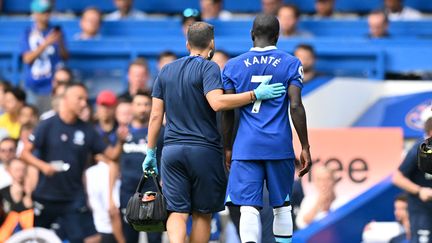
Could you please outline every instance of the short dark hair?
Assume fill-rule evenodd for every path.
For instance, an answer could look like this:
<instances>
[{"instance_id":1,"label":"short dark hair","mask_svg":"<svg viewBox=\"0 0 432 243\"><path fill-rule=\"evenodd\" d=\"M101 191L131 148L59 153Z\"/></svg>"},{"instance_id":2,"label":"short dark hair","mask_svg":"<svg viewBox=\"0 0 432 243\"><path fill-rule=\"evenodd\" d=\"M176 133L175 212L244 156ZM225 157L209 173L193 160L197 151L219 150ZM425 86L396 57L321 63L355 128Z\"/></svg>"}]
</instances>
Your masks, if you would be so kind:
<instances>
[{"instance_id":1,"label":"short dark hair","mask_svg":"<svg viewBox=\"0 0 432 243\"><path fill-rule=\"evenodd\" d=\"M80 87L86 90L87 92L87 88L84 83L76 82L70 82L72 83L65 84L65 92L71 88L76 87Z\"/></svg>"},{"instance_id":2,"label":"short dark hair","mask_svg":"<svg viewBox=\"0 0 432 243\"><path fill-rule=\"evenodd\" d=\"M136 94L133 96L132 101L135 97L140 96L144 96L150 99L152 99L151 93L149 91L145 90L138 90Z\"/></svg>"},{"instance_id":3,"label":"short dark hair","mask_svg":"<svg viewBox=\"0 0 432 243\"><path fill-rule=\"evenodd\" d=\"M144 68L148 70L148 64L147 60L143 57L139 57L134 60L134 61L129 64L128 69L128 71L131 67L131 66L135 65L142 66Z\"/></svg>"},{"instance_id":4,"label":"short dark hair","mask_svg":"<svg viewBox=\"0 0 432 243\"><path fill-rule=\"evenodd\" d=\"M424 126L424 130L426 133L430 133L428 132L432 131L432 117L430 117L425 121Z\"/></svg>"},{"instance_id":5,"label":"short dark hair","mask_svg":"<svg viewBox=\"0 0 432 243\"><path fill-rule=\"evenodd\" d=\"M168 50L166 51L165 51L159 54L158 58L157 59L159 62L162 58L167 57L172 57L177 58L176 54L173 52Z\"/></svg>"},{"instance_id":6,"label":"short dark hair","mask_svg":"<svg viewBox=\"0 0 432 243\"><path fill-rule=\"evenodd\" d=\"M30 108L35 115L35 116L39 116L39 110L35 105L26 103L23 107L23 108L27 107Z\"/></svg>"},{"instance_id":7,"label":"short dark hair","mask_svg":"<svg viewBox=\"0 0 432 243\"><path fill-rule=\"evenodd\" d=\"M207 48L212 40L214 39L214 26L204 22L196 22L189 27L187 33L187 39L191 47L203 50Z\"/></svg>"},{"instance_id":8,"label":"short dark hair","mask_svg":"<svg viewBox=\"0 0 432 243\"><path fill-rule=\"evenodd\" d=\"M402 193L398 195L395 199L395 201L400 201L407 202L408 200L408 195L406 193Z\"/></svg>"},{"instance_id":9,"label":"short dark hair","mask_svg":"<svg viewBox=\"0 0 432 243\"><path fill-rule=\"evenodd\" d=\"M23 103L25 103L26 99L26 95L25 91L18 87L9 87L11 88L7 89L5 93L10 93L19 101Z\"/></svg>"},{"instance_id":10,"label":"short dark hair","mask_svg":"<svg viewBox=\"0 0 432 243\"><path fill-rule=\"evenodd\" d=\"M285 4L283 5L279 8L277 13L279 14L279 11L284 8L287 8L292 9L297 20L300 16L300 12L297 6L293 4Z\"/></svg>"},{"instance_id":11,"label":"short dark hair","mask_svg":"<svg viewBox=\"0 0 432 243\"><path fill-rule=\"evenodd\" d=\"M10 137L6 137L0 140L0 144L1 144L7 141L13 142L15 147L16 148L18 144L18 140Z\"/></svg>"},{"instance_id":12,"label":"short dark hair","mask_svg":"<svg viewBox=\"0 0 432 243\"><path fill-rule=\"evenodd\" d=\"M308 51L314 56L315 56L315 51L313 47L314 46L312 46L308 44L300 44L296 46L295 50L302 49Z\"/></svg>"},{"instance_id":13,"label":"short dark hair","mask_svg":"<svg viewBox=\"0 0 432 243\"><path fill-rule=\"evenodd\" d=\"M72 70L69 68L64 66L62 67L61 67L57 69L56 68L56 72L58 71L62 71L67 73L69 75L70 79L69 81L73 81L74 77Z\"/></svg>"},{"instance_id":14,"label":"short dark hair","mask_svg":"<svg viewBox=\"0 0 432 243\"><path fill-rule=\"evenodd\" d=\"M10 89L11 85L9 81L5 80L1 80L0 78L0 88L1 86L4 91L5 91L9 89Z\"/></svg>"},{"instance_id":15,"label":"short dark hair","mask_svg":"<svg viewBox=\"0 0 432 243\"><path fill-rule=\"evenodd\" d=\"M279 35L279 22L276 16L268 14L259 14L255 19L253 23L253 29L252 27L253 36L256 38L264 39L276 43Z\"/></svg>"}]
</instances>

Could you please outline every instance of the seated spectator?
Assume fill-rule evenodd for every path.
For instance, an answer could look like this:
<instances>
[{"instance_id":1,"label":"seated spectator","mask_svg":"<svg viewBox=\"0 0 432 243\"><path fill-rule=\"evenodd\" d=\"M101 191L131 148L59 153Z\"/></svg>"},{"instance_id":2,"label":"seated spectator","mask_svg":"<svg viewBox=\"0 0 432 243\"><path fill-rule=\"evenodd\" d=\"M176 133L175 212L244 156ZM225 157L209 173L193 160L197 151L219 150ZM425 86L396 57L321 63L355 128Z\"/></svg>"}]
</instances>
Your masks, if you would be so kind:
<instances>
[{"instance_id":1,"label":"seated spectator","mask_svg":"<svg viewBox=\"0 0 432 243\"><path fill-rule=\"evenodd\" d=\"M175 53L171 51L164 51L158 56L157 65L158 71L160 71L166 64L170 63L175 60L177 59L177 57Z\"/></svg>"},{"instance_id":2,"label":"seated spectator","mask_svg":"<svg viewBox=\"0 0 432 243\"><path fill-rule=\"evenodd\" d=\"M294 55L301 61L303 68L304 79L303 80L304 83L307 83L313 80L317 75L315 68L315 58L316 60L315 52L312 46L305 44L300 44L295 48Z\"/></svg>"},{"instance_id":3,"label":"seated spectator","mask_svg":"<svg viewBox=\"0 0 432 243\"><path fill-rule=\"evenodd\" d=\"M233 17L231 13L227 11L222 9L223 4L223 0L200 0L201 15L203 19L207 21L209 20L213 20L217 19L222 20L229 20Z\"/></svg>"},{"instance_id":4,"label":"seated spectator","mask_svg":"<svg viewBox=\"0 0 432 243\"><path fill-rule=\"evenodd\" d=\"M140 90L149 90L150 84L150 75L147 60L143 58L138 58L133 62L129 65L127 77L128 79L128 87L126 91L117 98L121 99L125 99L131 101L133 96Z\"/></svg>"},{"instance_id":5,"label":"seated spectator","mask_svg":"<svg viewBox=\"0 0 432 243\"><path fill-rule=\"evenodd\" d=\"M275 15L276 17L278 9L282 6L283 2L282 0L261 0L261 7L262 13L266 14Z\"/></svg>"},{"instance_id":6,"label":"seated spectator","mask_svg":"<svg viewBox=\"0 0 432 243\"><path fill-rule=\"evenodd\" d=\"M0 142L0 189L5 187L9 185L12 181L12 179L6 169L6 163L16 157L17 144L16 140L9 137L5 138L3 138Z\"/></svg>"},{"instance_id":7,"label":"seated spectator","mask_svg":"<svg viewBox=\"0 0 432 243\"><path fill-rule=\"evenodd\" d=\"M11 185L0 190L0 199L3 205L3 210L6 212L7 216L0 228L0 242L3 242L19 229L27 229L33 227L33 216L32 203L29 197L25 197L24 183L26 174L26 164L21 160L14 158L8 162L7 168L12 180Z\"/></svg>"},{"instance_id":8,"label":"seated spectator","mask_svg":"<svg viewBox=\"0 0 432 243\"><path fill-rule=\"evenodd\" d=\"M228 53L222 50L216 50L212 59L212 61L216 62L222 71L226 63L229 59L230 58Z\"/></svg>"},{"instance_id":9,"label":"seated spectator","mask_svg":"<svg viewBox=\"0 0 432 243\"><path fill-rule=\"evenodd\" d=\"M37 125L37 124L39 120L39 113L37 107L33 106L35 105L25 104L20 110L18 120L21 125L21 126L29 124L34 126Z\"/></svg>"},{"instance_id":10,"label":"seated spectator","mask_svg":"<svg viewBox=\"0 0 432 243\"><path fill-rule=\"evenodd\" d=\"M17 87L13 87L6 91L5 96L4 104L5 112L4 114L0 116L0 127L7 131L9 136L15 139L18 139L21 125L18 120L19 116L20 109L24 106L26 99L26 93L21 89Z\"/></svg>"},{"instance_id":11,"label":"seated spectator","mask_svg":"<svg viewBox=\"0 0 432 243\"><path fill-rule=\"evenodd\" d=\"M386 15L383 11L378 10L370 13L368 17L369 34L369 38L374 39L381 38L385 38L389 37L388 28L389 21Z\"/></svg>"},{"instance_id":12,"label":"seated spectator","mask_svg":"<svg viewBox=\"0 0 432 243\"><path fill-rule=\"evenodd\" d=\"M315 12L316 10L315 16L319 18L329 18L333 16L334 10L334 0L316 0L315 3Z\"/></svg>"},{"instance_id":13,"label":"seated spectator","mask_svg":"<svg viewBox=\"0 0 432 243\"><path fill-rule=\"evenodd\" d=\"M139 10L133 8L133 0L114 0L114 3L117 9L117 10L105 16L105 20L113 21L122 20L137 20L142 19L146 17L145 13Z\"/></svg>"},{"instance_id":14,"label":"seated spectator","mask_svg":"<svg viewBox=\"0 0 432 243\"><path fill-rule=\"evenodd\" d=\"M395 222L388 221L384 222L377 221L373 221L367 224L364 228L362 236L362 243L375 243L379 242L400 243L408 243L410 239L410 229L408 209L408 201L407 194L401 194L397 196L394 202L394 212Z\"/></svg>"},{"instance_id":15,"label":"seated spectator","mask_svg":"<svg viewBox=\"0 0 432 243\"><path fill-rule=\"evenodd\" d=\"M384 10L388 17L390 21L401 20L417 20L422 18L422 13L417 10L403 5L403 0L384 0L384 6L385 4Z\"/></svg>"},{"instance_id":16,"label":"seated spectator","mask_svg":"<svg viewBox=\"0 0 432 243\"><path fill-rule=\"evenodd\" d=\"M85 9L83 13L81 18L80 23L81 32L76 34L74 37L75 40L91 40L100 39L100 27L102 19L102 14L98 8L94 7L90 7Z\"/></svg>"},{"instance_id":17,"label":"seated spectator","mask_svg":"<svg viewBox=\"0 0 432 243\"><path fill-rule=\"evenodd\" d=\"M342 205L341 200L337 200L337 197L335 193L336 180L333 171L323 166L318 166L312 169L312 181L315 191L311 194L307 194L302 201L296 220L297 227L301 229L306 227L313 222L317 221L323 218L330 212L334 210Z\"/></svg>"},{"instance_id":18,"label":"seated spectator","mask_svg":"<svg viewBox=\"0 0 432 243\"><path fill-rule=\"evenodd\" d=\"M71 70L69 68L65 67L61 67L55 71L54 76L52 81L52 85L53 89L57 87L57 85L64 84L64 85L72 82L73 80L73 74Z\"/></svg>"},{"instance_id":19,"label":"seated spectator","mask_svg":"<svg viewBox=\"0 0 432 243\"><path fill-rule=\"evenodd\" d=\"M187 31L190 25L191 25L196 22L201 21L202 21L201 15L199 11L196 9L188 8L183 11L182 20L182 31L184 36L187 37Z\"/></svg>"},{"instance_id":20,"label":"seated spectator","mask_svg":"<svg viewBox=\"0 0 432 243\"><path fill-rule=\"evenodd\" d=\"M51 1L47 0L33 0L31 5L32 15L35 23L25 31L22 43L22 59L25 64L26 76L25 85L29 95L29 102L36 104L41 111L47 111L50 107L50 99L49 95L52 89L52 80L55 70L61 66L63 60L67 59L68 55L63 38L63 34L61 30L58 26L54 27L49 24L50 17L50 13L52 9Z\"/></svg>"},{"instance_id":21,"label":"seated spectator","mask_svg":"<svg viewBox=\"0 0 432 243\"><path fill-rule=\"evenodd\" d=\"M312 35L311 33L303 31L299 31L297 28L298 21L300 16L300 12L298 8L294 5L290 4L285 4L287 5L284 5L278 10L277 15L278 18L280 23L280 37L311 37Z\"/></svg>"},{"instance_id":22,"label":"seated spectator","mask_svg":"<svg viewBox=\"0 0 432 243\"><path fill-rule=\"evenodd\" d=\"M396 221L400 224L403 229L403 233L399 235L392 238L390 242L391 243L400 243L407 242L411 237L409 218L408 209L408 199L406 194L401 194L395 199L394 206L394 213Z\"/></svg>"},{"instance_id":23,"label":"seated spectator","mask_svg":"<svg viewBox=\"0 0 432 243\"><path fill-rule=\"evenodd\" d=\"M7 81L0 80L0 115L3 114L4 110L4 104L5 94L6 90L10 89L10 83Z\"/></svg>"}]
</instances>

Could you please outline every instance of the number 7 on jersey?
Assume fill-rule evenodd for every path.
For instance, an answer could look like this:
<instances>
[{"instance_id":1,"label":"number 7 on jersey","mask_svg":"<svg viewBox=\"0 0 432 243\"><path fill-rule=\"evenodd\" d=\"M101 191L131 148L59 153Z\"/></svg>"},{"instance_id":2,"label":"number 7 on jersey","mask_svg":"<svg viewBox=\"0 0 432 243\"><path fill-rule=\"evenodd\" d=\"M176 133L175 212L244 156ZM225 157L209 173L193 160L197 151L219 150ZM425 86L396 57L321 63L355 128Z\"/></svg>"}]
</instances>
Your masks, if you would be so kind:
<instances>
[{"instance_id":1,"label":"number 7 on jersey","mask_svg":"<svg viewBox=\"0 0 432 243\"><path fill-rule=\"evenodd\" d=\"M251 78L251 82L254 83L260 83L264 82L265 84L269 84L270 80L272 79L272 75L253 75ZM263 100L256 100L253 105L251 113L259 113L262 101Z\"/></svg>"}]
</instances>

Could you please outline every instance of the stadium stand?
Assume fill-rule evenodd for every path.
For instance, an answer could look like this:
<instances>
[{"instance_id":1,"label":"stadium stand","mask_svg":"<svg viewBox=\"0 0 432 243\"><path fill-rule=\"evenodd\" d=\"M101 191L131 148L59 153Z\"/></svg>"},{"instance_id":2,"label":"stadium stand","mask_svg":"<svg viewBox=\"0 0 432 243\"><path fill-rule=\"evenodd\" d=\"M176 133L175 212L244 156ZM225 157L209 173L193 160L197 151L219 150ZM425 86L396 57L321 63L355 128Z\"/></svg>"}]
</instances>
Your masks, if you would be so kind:
<instances>
[{"instance_id":1,"label":"stadium stand","mask_svg":"<svg viewBox=\"0 0 432 243\"><path fill-rule=\"evenodd\" d=\"M390 33L397 38L384 40L369 40L365 38L367 31L367 24L365 19L359 21L345 20L305 20L300 22L300 27L309 31L320 38L302 39L281 39L279 44L280 48L292 52L295 46L301 42L310 43L317 51L318 58L317 69L321 72L339 76L354 76L383 79L386 72L404 72L428 70L432 69L432 64L426 60L428 55L432 55L431 43L432 31L428 28L432 23L428 20L422 21L392 22L390 26ZM180 19L166 19L162 20L103 22L100 41L72 41L72 36L79 32L79 20L54 20L52 24L61 26L66 35L68 42L68 47L72 54L69 64L72 68L94 68L102 67L104 69L114 67L122 69L128 62L141 55L147 57L152 66L158 54L165 50L173 50L178 56L185 55L184 38L181 32ZM12 19L6 18L0 21L0 68L5 77L17 83L20 77L19 50L19 43L23 29L31 24L30 19ZM250 43L248 32L252 23L248 20L241 21L212 21L216 28L217 47L226 50L233 56L245 51L245 43ZM81 63L76 60L82 60L83 56L96 59L103 56L103 61ZM411 58L416 55L415 61Z\"/></svg>"},{"instance_id":2,"label":"stadium stand","mask_svg":"<svg viewBox=\"0 0 432 243\"><path fill-rule=\"evenodd\" d=\"M199 8L199 1L189 0L176 1L174 0L147 0L145 1L136 1L134 7L149 13L166 13L170 14L177 13L188 7ZM356 12L362 14L367 13L374 9L382 7L383 5L381 0L370 0L366 1L362 0L336 0L335 10L338 12ZM115 10L112 1L104 1L100 0L96 1L82 0L76 0L74 1L58 1L56 8L57 11L70 11L80 13L86 6L93 5L99 8L104 12L109 12ZM261 4L259 0L250 1L248 0L237 0L235 1L225 1L224 5L224 9L233 12L247 12L252 13L261 11ZM4 11L7 13L29 13L29 5L27 0L4 0ZM298 6L303 13L314 13L314 0L285 0L284 3L292 3ZM417 9L424 12L432 12L432 2L421 0L405 0L406 5Z\"/></svg>"}]
</instances>

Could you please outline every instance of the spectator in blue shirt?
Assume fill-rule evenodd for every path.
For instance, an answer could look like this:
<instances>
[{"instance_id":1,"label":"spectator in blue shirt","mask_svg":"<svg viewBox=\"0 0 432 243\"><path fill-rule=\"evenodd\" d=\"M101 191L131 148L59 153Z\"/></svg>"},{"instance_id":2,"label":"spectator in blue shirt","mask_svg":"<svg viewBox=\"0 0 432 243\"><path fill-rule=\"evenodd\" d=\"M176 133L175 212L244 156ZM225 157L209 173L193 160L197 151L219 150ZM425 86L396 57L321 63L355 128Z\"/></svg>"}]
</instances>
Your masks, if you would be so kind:
<instances>
[{"instance_id":1,"label":"spectator in blue shirt","mask_svg":"<svg viewBox=\"0 0 432 243\"><path fill-rule=\"evenodd\" d=\"M114 0L114 3L117 9L117 10L107 15L106 15L105 19L108 20L136 20L145 18L145 13L139 10L133 8L133 0Z\"/></svg>"},{"instance_id":2,"label":"spectator in blue shirt","mask_svg":"<svg viewBox=\"0 0 432 243\"><path fill-rule=\"evenodd\" d=\"M42 112L50 109L50 99L49 95L52 89L52 79L56 68L60 67L63 60L68 59L68 53L65 46L62 32L60 28L49 25L50 14L52 7L50 0L33 0L31 5L32 15L34 19L34 24L25 31L21 45L22 55L22 59L25 64L26 75L25 84L30 95L30 102L35 103Z\"/></svg>"},{"instance_id":3,"label":"spectator in blue shirt","mask_svg":"<svg viewBox=\"0 0 432 243\"><path fill-rule=\"evenodd\" d=\"M98 8L94 7L90 7L85 9L82 15L80 22L80 26L81 32L76 34L74 37L75 40L93 40L100 39L101 35L100 34L100 29L102 18L102 14Z\"/></svg>"}]
</instances>

